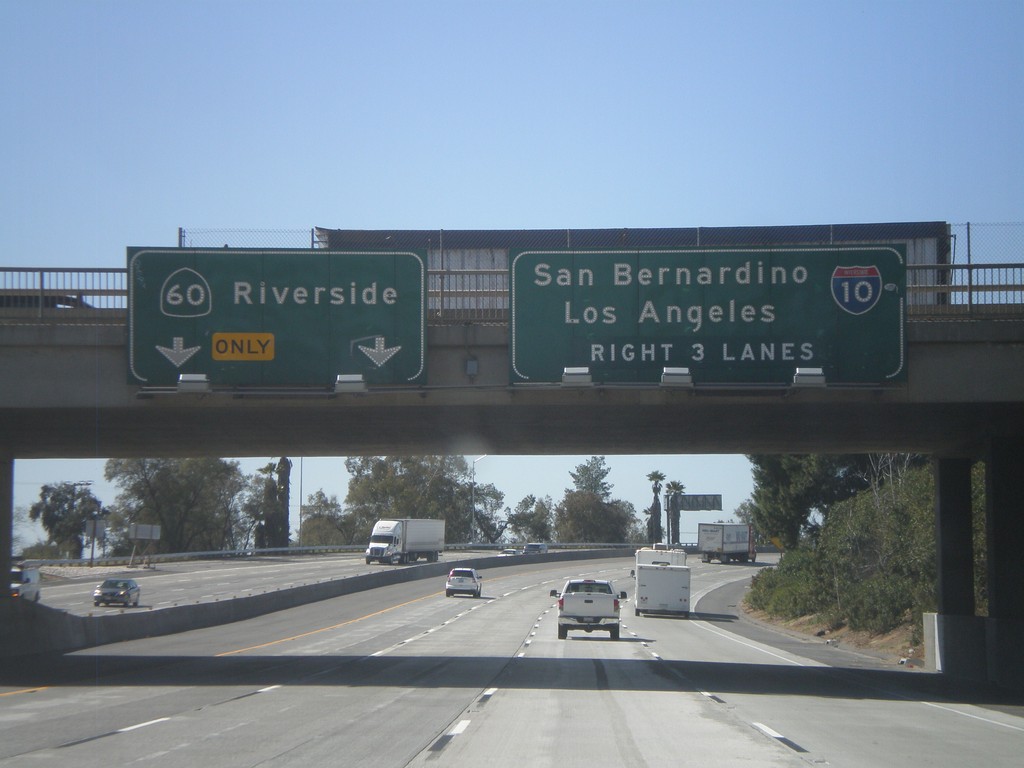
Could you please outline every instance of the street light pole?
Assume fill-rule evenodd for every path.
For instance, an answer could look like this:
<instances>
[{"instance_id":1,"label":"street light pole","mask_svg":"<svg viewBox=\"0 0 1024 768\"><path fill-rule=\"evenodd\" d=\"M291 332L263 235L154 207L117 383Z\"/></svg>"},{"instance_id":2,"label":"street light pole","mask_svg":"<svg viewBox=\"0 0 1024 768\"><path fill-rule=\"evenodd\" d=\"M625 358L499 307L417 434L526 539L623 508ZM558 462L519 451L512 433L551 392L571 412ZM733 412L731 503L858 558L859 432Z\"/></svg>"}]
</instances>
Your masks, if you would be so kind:
<instances>
[{"instance_id":1,"label":"street light pole","mask_svg":"<svg viewBox=\"0 0 1024 768\"><path fill-rule=\"evenodd\" d=\"M472 464L471 497L471 544L476 532L476 518L475 495L475 470L477 462L487 457L486 453L473 460Z\"/></svg>"}]
</instances>

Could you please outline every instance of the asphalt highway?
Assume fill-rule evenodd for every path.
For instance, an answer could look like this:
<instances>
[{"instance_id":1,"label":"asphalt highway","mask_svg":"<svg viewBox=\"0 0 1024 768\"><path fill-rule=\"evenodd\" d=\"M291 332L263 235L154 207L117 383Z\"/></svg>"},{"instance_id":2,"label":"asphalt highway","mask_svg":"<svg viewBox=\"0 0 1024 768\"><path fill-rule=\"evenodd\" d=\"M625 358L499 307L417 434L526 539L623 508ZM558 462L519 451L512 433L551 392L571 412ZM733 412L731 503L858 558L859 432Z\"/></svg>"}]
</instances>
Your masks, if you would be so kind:
<instances>
[{"instance_id":1,"label":"asphalt highway","mask_svg":"<svg viewBox=\"0 0 1024 768\"><path fill-rule=\"evenodd\" d=\"M93 648L69 654L5 659L0 667L0 766L303 766L608 766L657 766L706 763L761 766L945 766L1017 764L1024 741L1024 712L1018 700L987 690L954 689L940 676L884 666L883 662L819 643L796 640L742 620L736 607L757 566L692 563L694 613L690 619L637 617L624 605L622 640L612 642L605 633L570 633L568 641L556 639L554 602L548 592L573 575L612 578L632 596L629 559L546 563L526 558L514 566L484 570L483 597L444 597L443 580L427 579L369 590L217 627Z\"/></svg>"}]
</instances>

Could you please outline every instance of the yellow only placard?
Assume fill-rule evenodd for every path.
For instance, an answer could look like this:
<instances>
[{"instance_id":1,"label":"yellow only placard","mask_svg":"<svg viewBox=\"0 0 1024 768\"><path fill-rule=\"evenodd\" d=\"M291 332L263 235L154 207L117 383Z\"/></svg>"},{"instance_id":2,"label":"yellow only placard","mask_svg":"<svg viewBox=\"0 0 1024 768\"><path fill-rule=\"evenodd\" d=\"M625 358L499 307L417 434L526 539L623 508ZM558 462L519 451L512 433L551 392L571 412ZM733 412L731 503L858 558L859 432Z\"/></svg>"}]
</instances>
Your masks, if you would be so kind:
<instances>
[{"instance_id":1,"label":"yellow only placard","mask_svg":"<svg viewBox=\"0 0 1024 768\"><path fill-rule=\"evenodd\" d=\"M212 356L214 360L225 361L269 361L275 359L274 333L258 332L260 333L214 333L212 337Z\"/></svg>"}]
</instances>

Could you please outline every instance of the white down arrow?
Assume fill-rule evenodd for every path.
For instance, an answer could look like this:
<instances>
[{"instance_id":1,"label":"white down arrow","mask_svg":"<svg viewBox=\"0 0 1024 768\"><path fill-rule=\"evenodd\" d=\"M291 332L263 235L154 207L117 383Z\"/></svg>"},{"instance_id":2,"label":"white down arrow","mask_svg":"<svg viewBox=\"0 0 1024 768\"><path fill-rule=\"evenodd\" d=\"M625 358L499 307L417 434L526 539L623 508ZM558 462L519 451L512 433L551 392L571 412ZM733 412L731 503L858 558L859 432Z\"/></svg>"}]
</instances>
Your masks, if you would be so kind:
<instances>
[{"instance_id":1,"label":"white down arrow","mask_svg":"<svg viewBox=\"0 0 1024 768\"><path fill-rule=\"evenodd\" d=\"M401 350L401 346L391 347L389 348L385 347L385 337L381 336L377 336L374 340L374 347L358 345L358 348L367 355L374 364L379 368L385 364L388 360Z\"/></svg>"},{"instance_id":2,"label":"white down arrow","mask_svg":"<svg viewBox=\"0 0 1024 768\"><path fill-rule=\"evenodd\" d=\"M185 348L183 337L173 337L171 348L158 345L155 348L162 354L174 365L179 368L192 356L202 348L199 346Z\"/></svg>"}]
</instances>

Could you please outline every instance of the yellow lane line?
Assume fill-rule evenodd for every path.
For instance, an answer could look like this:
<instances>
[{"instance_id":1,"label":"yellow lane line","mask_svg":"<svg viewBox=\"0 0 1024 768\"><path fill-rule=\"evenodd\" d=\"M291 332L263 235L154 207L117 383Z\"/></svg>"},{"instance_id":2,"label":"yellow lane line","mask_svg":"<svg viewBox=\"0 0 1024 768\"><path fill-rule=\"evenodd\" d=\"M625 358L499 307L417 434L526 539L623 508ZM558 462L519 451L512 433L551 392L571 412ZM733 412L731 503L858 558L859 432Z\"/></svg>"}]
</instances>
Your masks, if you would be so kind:
<instances>
[{"instance_id":1,"label":"yellow lane line","mask_svg":"<svg viewBox=\"0 0 1024 768\"><path fill-rule=\"evenodd\" d=\"M381 615L396 609L418 602L425 599L435 597L441 593L438 592L395 605L367 615L329 626L307 632L257 645L216 654L216 657L221 657L239 654L250 651L262 649L279 644L300 639L320 633L333 630L370 618Z\"/></svg>"},{"instance_id":2,"label":"yellow lane line","mask_svg":"<svg viewBox=\"0 0 1024 768\"><path fill-rule=\"evenodd\" d=\"M49 689L50 686L45 686L41 687L38 687L11 691L0 693L0 697L2 697L25 694L41 692Z\"/></svg>"}]
</instances>

